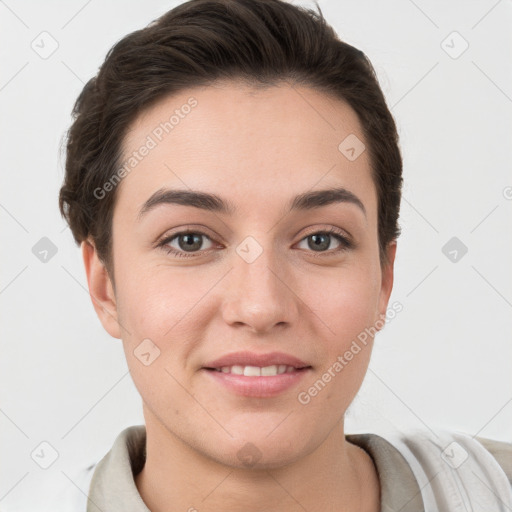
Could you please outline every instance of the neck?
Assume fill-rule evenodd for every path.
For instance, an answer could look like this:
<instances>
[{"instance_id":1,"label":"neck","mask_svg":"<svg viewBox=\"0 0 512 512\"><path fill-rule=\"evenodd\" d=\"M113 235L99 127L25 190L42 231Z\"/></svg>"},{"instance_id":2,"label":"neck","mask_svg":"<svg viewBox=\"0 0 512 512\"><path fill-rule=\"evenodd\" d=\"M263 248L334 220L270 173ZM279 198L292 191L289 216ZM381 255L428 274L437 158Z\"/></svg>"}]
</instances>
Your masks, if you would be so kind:
<instances>
[{"instance_id":1,"label":"neck","mask_svg":"<svg viewBox=\"0 0 512 512\"><path fill-rule=\"evenodd\" d=\"M380 487L376 469L370 456L362 449L346 441L343 430L343 418L336 426L322 444L306 456L284 466L258 469L229 466L219 462L183 442L158 421L149 421L146 417L146 461L143 469L135 478L135 483L144 502L151 512L200 511L212 510L258 512L262 510L288 512L326 512L330 511L363 512L378 512L380 508Z\"/></svg>"}]
</instances>

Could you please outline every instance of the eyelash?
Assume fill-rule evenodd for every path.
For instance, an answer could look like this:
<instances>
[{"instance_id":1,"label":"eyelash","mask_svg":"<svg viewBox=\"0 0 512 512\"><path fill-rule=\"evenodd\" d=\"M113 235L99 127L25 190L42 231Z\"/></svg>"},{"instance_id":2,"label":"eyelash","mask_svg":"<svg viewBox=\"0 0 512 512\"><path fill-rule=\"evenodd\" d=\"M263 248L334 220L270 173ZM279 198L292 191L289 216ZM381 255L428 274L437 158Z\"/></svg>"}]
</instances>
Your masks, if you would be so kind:
<instances>
[{"instance_id":1,"label":"eyelash","mask_svg":"<svg viewBox=\"0 0 512 512\"><path fill-rule=\"evenodd\" d=\"M314 235L328 235L333 237L340 242L340 247L327 251L323 251L317 254L314 254L315 257L322 257L332 255L335 253L340 253L354 248L355 246L348 238L341 234L342 233L333 227L329 230L315 231L307 235L300 240L300 242ZM203 236L211 240L211 238L206 234L200 231L191 229L189 230L184 230L167 237L157 244L156 248L161 248L168 254L182 258L192 258L203 251L198 251L190 253L190 255L183 251L179 251L166 245L181 235L192 234Z\"/></svg>"}]
</instances>

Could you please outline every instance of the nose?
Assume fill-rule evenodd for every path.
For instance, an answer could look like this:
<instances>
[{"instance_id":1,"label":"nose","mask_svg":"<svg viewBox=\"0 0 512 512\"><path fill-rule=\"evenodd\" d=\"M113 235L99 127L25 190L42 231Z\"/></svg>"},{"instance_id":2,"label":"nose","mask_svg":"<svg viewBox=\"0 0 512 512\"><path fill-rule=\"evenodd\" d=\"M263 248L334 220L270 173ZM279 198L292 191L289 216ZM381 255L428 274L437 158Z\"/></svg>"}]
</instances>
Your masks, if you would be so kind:
<instances>
[{"instance_id":1,"label":"nose","mask_svg":"<svg viewBox=\"0 0 512 512\"><path fill-rule=\"evenodd\" d=\"M284 328L291 325L297 320L299 313L299 300L293 291L294 286L291 278L284 265L279 265L279 261L271 249L266 249L252 262L241 255L244 252L235 253L233 259L233 267L228 276L228 284L222 306L222 314L225 322L232 326L244 326L255 333L261 334L272 331L274 327Z\"/></svg>"}]
</instances>

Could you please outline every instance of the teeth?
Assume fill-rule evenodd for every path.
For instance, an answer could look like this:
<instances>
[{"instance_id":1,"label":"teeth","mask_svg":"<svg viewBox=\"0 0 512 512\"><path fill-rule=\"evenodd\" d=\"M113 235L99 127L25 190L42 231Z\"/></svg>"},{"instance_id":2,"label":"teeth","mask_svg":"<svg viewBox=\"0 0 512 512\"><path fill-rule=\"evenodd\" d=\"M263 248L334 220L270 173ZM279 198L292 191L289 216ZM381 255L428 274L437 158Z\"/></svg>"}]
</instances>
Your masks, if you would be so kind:
<instances>
[{"instance_id":1,"label":"teeth","mask_svg":"<svg viewBox=\"0 0 512 512\"><path fill-rule=\"evenodd\" d=\"M259 367L251 366L245 366L245 368L243 368L243 375L246 376L261 376L261 370Z\"/></svg>"},{"instance_id":2,"label":"teeth","mask_svg":"<svg viewBox=\"0 0 512 512\"><path fill-rule=\"evenodd\" d=\"M281 365L274 365L263 367L234 365L230 367L217 368L214 370L224 373L229 373L237 375L242 375L251 377L256 376L274 376L280 374L287 373L291 373L295 371L295 368L293 366Z\"/></svg>"}]
</instances>

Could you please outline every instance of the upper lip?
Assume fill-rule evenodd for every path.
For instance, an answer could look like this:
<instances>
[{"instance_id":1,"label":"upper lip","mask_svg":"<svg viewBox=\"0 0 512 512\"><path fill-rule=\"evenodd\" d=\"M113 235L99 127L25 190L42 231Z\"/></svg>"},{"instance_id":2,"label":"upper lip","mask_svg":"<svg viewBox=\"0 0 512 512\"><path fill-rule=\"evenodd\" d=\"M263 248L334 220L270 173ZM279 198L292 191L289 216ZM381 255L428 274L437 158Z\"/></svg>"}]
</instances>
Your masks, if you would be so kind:
<instances>
[{"instance_id":1,"label":"upper lip","mask_svg":"<svg viewBox=\"0 0 512 512\"><path fill-rule=\"evenodd\" d=\"M282 352L260 353L244 351L240 351L227 354L204 365L204 368L217 368L228 367L236 365L245 366L253 366L264 367L274 365L285 365L300 368L309 367L309 365L296 357Z\"/></svg>"}]
</instances>

